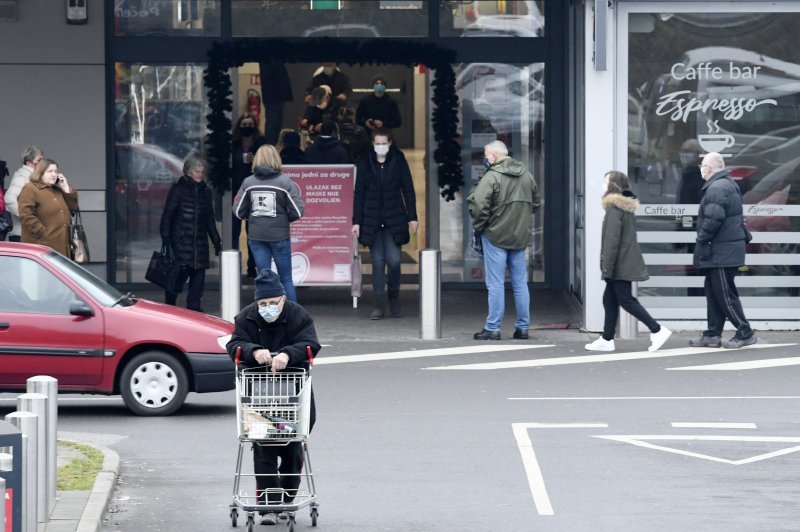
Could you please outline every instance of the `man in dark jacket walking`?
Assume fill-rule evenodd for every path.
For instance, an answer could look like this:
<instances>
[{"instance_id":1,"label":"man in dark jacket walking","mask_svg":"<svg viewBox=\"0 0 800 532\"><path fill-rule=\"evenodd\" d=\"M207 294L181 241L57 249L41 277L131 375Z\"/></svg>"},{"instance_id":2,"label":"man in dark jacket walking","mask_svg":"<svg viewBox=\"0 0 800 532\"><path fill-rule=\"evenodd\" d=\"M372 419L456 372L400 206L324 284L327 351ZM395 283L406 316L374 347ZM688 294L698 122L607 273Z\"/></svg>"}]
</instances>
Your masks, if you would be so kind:
<instances>
[{"instance_id":1,"label":"man in dark jacket walking","mask_svg":"<svg viewBox=\"0 0 800 532\"><path fill-rule=\"evenodd\" d=\"M505 308L504 288L505 269L508 265L514 297L516 313L515 331L513 335L514 339L528 339L530 322L530 295L528 290L525 260L525 250L532 242L533 215L540 205L538 188L533 176L522 163L509 157L507 147L500 141L493 141L484 147L484 165L488 168L467 198L474 230L481 234L489 311L482 330L474 334L475 340L501 340L500 330Z\"/></svg>"},{"instance_id":2,"label":"man in dark jacket walking","mask_svg":"<svg viewBox=\"0 0 800 532\"><path fill-rule=\"evenodd\" d=\"M738 270L745 262L746 231L744 225L741 193L737 184L728 176L723 157L718 153L709 153L704 158L700 167L701 174L706 183L701 189L703 194L698 213L696 242L693 261L694 267L705 274L704 288L707 304L707 317L708 327L700 338L689 341L692 347L713 347L738 348L756 343L757 339L744 314L734 280ZM736 333L730 341L720 341L726 318L736 327Z\"/></svg>"},{"instance_id":3,"label":"man in dark jacket walking","mask_svg":"<svg viewBox=\"0 0 800 532\"><path fill-rule=\"evenodd\" d=\"M184 164L184 175L170 188L159 226L163 244L173 250L176 260L185 266L178 281L181 287L188 277L187 309L202 311L201 300L204 290L205 272L209 267L209 252L208 239L210 238L215 250L215 254L219 256L221 249L221 240L216 227L212 204L212 193L205 181L207 164L201 158L189 157ZM165 300L167 304L175 305L178 294L170 291L165 291Z\"/></svg>"},{"instance_id":4,"label":"man in dark jacket walking","mask_svg":"<svg viewBox=\"0 0 800 532\"><path fill-rule=\"evenodd\" d=\"M243 309L235 318L235 330L226 348L230 357L235 361L237 352L241 348L240 365L245 368L262 368L266 371L278 372L298 368L307 370L309 366L308 351L315 358L321 347L317 338L313 321L308 312L298 304L288 300L279 276L266 268L255 281L254 302ZM300 485L303 462L302 442L296 441L283 446L253 444L254 470L256 477L258 504L287 505L292 503ZM273 525L277 524L277 514L263 510L261 524ZM312 389L310 411L309 432L313 427L316 415Z\"/></svg>"},{"instance_id":5,"label":"man in dark jacket walking","mask_svg":"<svg viewBox=\"0 0 800 532\"><path fill-rule=\"evenodd\" d=\"M333 120L327 119L322 122L320 134L306 150L305 153L306 164L347 164L350 162L347 152L340 142L338 135L338 129L336 124Z\"/></svg>"}]
</instances>

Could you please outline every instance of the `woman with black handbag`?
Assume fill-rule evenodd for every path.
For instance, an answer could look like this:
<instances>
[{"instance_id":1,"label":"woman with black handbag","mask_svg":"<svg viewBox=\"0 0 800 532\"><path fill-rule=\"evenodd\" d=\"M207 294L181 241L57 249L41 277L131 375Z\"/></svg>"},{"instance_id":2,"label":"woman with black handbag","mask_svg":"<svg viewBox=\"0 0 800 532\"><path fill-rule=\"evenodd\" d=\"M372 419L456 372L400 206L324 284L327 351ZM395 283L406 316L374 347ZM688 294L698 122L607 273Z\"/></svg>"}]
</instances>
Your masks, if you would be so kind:
<instances>
[{"instance_id":1,"label":"woman with black handbag","mask_svg":"<svg viewBox=\"0 0 800 532\"><path fill-rule=\"evenodd\" d=\"M185 161L183 169L184 173L171 188L168 194L160 225L160 231L164 247L170 248L178 262L185 265L177 282L177 291L165 290L165 302L172 305L176 304L178 293L188 277L187 309L203 312L201 301L204 289L205 271L210 267L208 239L210 238L218 257L221 251L221 240L216 227L212 204L212 193L205 181L207 166L204 160L197 157L190 157Z\"/></svg>"}]
</instances>

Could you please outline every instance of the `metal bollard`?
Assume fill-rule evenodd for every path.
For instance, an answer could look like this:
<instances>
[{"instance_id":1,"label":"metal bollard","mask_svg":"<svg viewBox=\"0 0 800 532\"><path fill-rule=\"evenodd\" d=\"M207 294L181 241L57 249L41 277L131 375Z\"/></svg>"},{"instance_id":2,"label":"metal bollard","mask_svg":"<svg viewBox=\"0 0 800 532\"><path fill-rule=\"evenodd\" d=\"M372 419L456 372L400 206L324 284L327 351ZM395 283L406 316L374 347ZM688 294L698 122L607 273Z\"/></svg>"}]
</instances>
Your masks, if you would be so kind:
<instances>
[{"instance_id":1,"label":"metal bollard","mask_svg":"<svg viewBox=\"0 0 800 532\"><path fill-rule=\"evenodd\" d=\"M46 445L46 481L48 501L47 511L48 517L53 511L56 503L57 473L57 437L58 415L58 380L50 376L39 375L30 378L26 381L27 385L26 392L31 393L38 393L47 396L46 407L47 412L46 419L45 437Z\"/></svg>"},{"instance_id":2,"label":"metal bollard","mask_svg":"<svg viewBox=\"0 0 800 532\"><path fill-rule=\"evenodd\" d=\"M22 507L21 530L25 532L37 532L37 487L38 467L37 456L38 434L38 419L35 413L17 411L6 415L5 420L15 426L22 434L23 444L22 479Z\"/></svg>"},{"instance_id":3,"label":"metal bollard","mask_svg":"<svg viewBox=\"0 0 800 532\"><path fill-rule=\"evenodd\" d=\"M37 415L37 443L36 447L37 459L37 488L36 492L37 508L37 519L38 523L47 522L49 514L47 479L47 396L37 393L27 393L17 396L17 410L21 412L29 412Z\"/></svg>"},{"instance_id":4,"label":"metal bollard","mask_svg":"<svg viewBox=\"0 0 800 532\"><path fill-rule=\"evenodd\" d=\"M634 339L638 337L638 320L623 309L620 308L619 319L619 323L620 339ZM637 297L638 289L638 283L632 282L631 291L633 297Z\"/></svg>"},{"instance_id":5,"label":"metal bollard","mask_svg":"<svg viewBox=\"0 0 800 532\"><path fill-rule=\"evenodd\" d=\"M441 333L441 251L433 249L422 249L420 253L419 283L420 287L420 333L422 339L441 339Z\"/></svg>"},{"instance_id":6,"label":"metal bollard","mask_svg":"<svg viewBox=\"0 0 800 532\"><path fill-rule=\"evenodd\" d=\"M241 254L239 250L226 250L221 253L220 271L221 287L221 315L222 319L232 322L241 309L240 305L241 285Z\"/></svg>"}]
</instances>

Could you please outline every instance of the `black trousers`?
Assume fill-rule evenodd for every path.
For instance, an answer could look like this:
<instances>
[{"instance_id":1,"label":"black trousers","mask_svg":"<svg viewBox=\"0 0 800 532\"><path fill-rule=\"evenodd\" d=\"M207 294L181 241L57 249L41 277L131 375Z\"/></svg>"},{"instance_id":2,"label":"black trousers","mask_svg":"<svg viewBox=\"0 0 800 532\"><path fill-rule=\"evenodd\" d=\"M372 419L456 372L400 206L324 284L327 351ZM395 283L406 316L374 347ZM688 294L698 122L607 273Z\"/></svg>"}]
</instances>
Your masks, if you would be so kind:
<instances>
[{"instance_id":1,"label":"black trousers","mask_svg":"<svg viewBox=\"0 0 800 532\"><path fill-rule=\"evenodd\" d=\"M632 284L630 281L614 280L607 280L605 290L603 296L603 304L605 312L604 329L602 337L606 340L613 340L619 316L619 308L621 307L637 319L646 325L652 333L660 331L660 326L641 305L638 301L632 294Z\"/></svg>"},{"instance_id":2,"label":"black trousers","mask_svg":"<svg viewBox=\"0 0 800 532\"><path fill-rule=\"evenodd\" d=\"M182 287L188 277L189 282L187 294L187 308L191 310L202 311L201 301L204 289L206 269L187 269L178 281L179 285ZM165 291L165 302L171 305L175 305L177 300L178 294L169 291Z\"/></svg>"},{"instance_id":3,"label":"black trousers","mask_svg":"<svg viewBox=\"0 0 800 532\"><path fill-rule=\"evenodd\" d=\"M285 446L264 446L253 443L254 472L256 476L256 487L257 501L259 505L272 504L291 504L296 495L302 479L301 475L304 462L302 443L298 441L290 443ZM310 433L315 423L316 414L315 403L312 390L309 431ZM267 512L261 510L262 514Z\"/></svg>"},{"instance_id":4,"label":"black trousers","mask_svg":"<svg viewBox=\"0 0 800 532\"><path fill-rule=\"evenodd\" d=\"M739 268L733 267L728 268L714 268L704 269L705 277L704 289L707 303L707 321L708 329L702 333L706 336L721 336L726 319L730 321L736 328L736 337L744 339L751 337L753 332L744 314L737 289L735 285L735 278Z\"/></svg>"}]
</instances>

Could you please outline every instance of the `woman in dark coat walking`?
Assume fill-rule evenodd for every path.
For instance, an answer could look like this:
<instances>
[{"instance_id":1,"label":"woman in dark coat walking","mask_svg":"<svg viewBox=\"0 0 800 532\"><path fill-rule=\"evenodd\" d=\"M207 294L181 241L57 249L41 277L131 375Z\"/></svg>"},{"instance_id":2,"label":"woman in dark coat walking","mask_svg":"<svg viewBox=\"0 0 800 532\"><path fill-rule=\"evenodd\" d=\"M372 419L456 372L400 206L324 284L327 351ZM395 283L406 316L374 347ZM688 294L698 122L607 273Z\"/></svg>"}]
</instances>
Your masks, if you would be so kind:
<instances>
[{"instance_id":1,"label":"woman in dark coat walking","mask_svg":"<svg viewBox=\"0 0 800 532\"><path fill-rule=\"evenodd\" d=\"M400 285L400 247L410 241L409 224L415 233L418 228L415 193L410 169L403 153L392 146L392 135L390 130L383 128L375 128L372 133L373 151L359 161L356 176L352 232L361 244L369 247L371 257L374 306L370 318L376 320L384 318L384 291L387 284L390 312L393 317L400 317L399 289Z\"/></svg>"},{"instance_id":2,"label":"woman in dark coat walking","mask_svg":"<svg viewBox=\"0 0 800 532\"><path fill-rule=\"evenodd\" d=\"M639 203L630 186L629 179L623 172L611 171L604 175L606 191L603 197L603 206L606 211L602 228L601 253L601 265L602 277L606 283L603 299L605 314L603 335L593 342L585 345L585 349L591 351L615 351L614 335L621 307L647 326L651 332L651 344L648 351L656 351L663 345L673 332L657 323L632 294L632 282L645 281L649 277L637 239L635 213Z\"/></svg>"},{"instance_id":3,"label":"woman in dark coat walking","mask_svg":"<svg viewBox=\"0 0 800 532\"><path fill-rule=\"evenodd\" d=\"M178 262L186 266L179 282L181 287L188 277L187 309L203 312L201 302L204 289L205 270L209 268L209 253L208 238L210 238L215 250L215 254L219 256L221 249L221 240L216 227L212 204L212 193L205 181L207 166L204 160L196 157L189 157L183 167L184 174L170 189L160 223L160 231L163 243L172 249ZM178 293L165 291L165 300L167 304L175 305Z\"/></svg>"}]
</instances>

